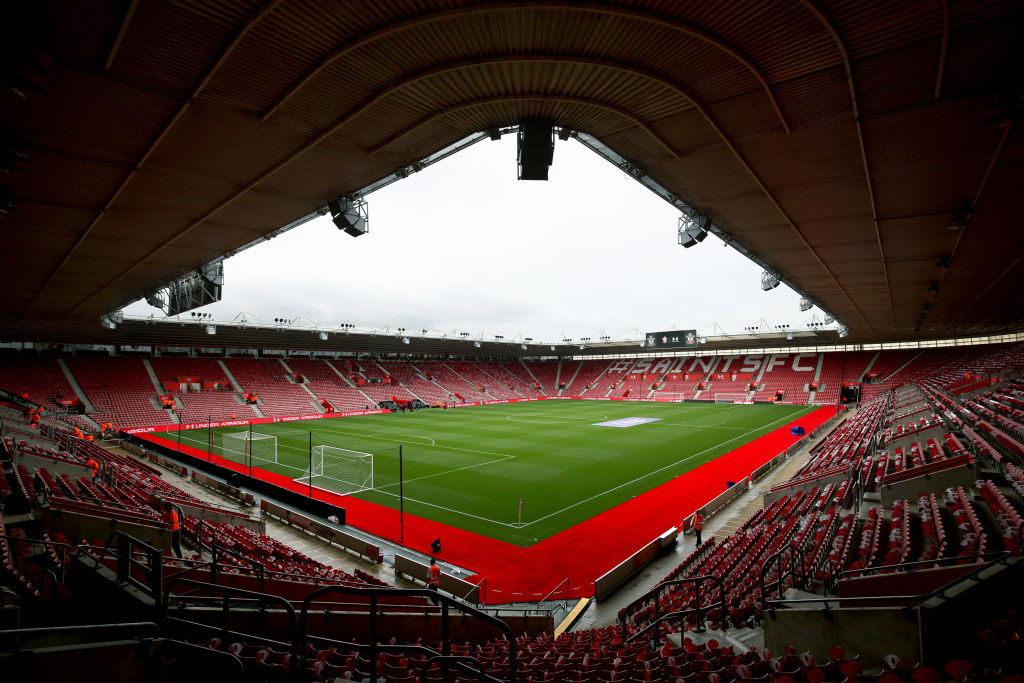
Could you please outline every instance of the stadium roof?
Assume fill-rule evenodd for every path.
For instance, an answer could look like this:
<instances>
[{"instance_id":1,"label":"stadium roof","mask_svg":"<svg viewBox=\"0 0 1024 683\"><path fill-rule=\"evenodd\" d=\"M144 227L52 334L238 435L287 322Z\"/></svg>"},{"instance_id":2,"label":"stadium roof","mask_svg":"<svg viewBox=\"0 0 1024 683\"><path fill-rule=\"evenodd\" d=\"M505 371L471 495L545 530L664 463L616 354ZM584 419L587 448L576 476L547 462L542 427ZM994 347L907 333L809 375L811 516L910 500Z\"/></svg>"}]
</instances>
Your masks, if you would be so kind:
<instances>
[{"instance_id":1,"label":"stadium roof","mask_svg":"<svg viewBox=\"0 0 1024 683\"><path fill-rule=\"evenodd\" d=\"M849 342L934 338L1020 329L1024 320L1024 225L1021 110L1024 87L1024 6L1015 0L871 2L608 2L523 0L482 3L288 0L194 0L106 3L55 0L4 4L5 58L0 127L6 137L1 201L14 205L0 222L5 248L5 282L0 299L0 336L6 339L130 342L142 324L100 329L99 317L202 265L471 135L536 117L595 137L684 202L710 215L717 227L850 327ZM197 325L193 344L208 343Z\"/></svg>"}]
</instances>

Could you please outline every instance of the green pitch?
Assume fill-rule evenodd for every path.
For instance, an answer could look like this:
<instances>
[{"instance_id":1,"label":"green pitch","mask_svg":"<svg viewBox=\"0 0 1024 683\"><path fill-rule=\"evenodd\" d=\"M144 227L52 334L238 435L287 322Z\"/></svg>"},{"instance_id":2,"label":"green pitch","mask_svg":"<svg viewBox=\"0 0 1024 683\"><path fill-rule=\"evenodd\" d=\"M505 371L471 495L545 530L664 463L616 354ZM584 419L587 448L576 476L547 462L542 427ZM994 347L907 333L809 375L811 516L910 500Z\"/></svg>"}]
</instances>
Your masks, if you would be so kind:
<instances>
[{"instance_id":1,"label":"green pitch","mask_svg":"<svg viewBox=\"0 0 1024 683\"><path fill-rule=\"evenodd\" d=\"M579 401L565 400L532 402L332 419L304 422L252 425L255 433L273 435L277 440L277 464L255 459L252 465L296 479L307 476L311 446L327 445L374 455L373 488L354 495L396 509L399 505L399 446L401 450L404 511L516 544L530 544L594 516L815 410L814 406L753 405ZM207 430L181 431L181 444L207 451ZM244 427L212 429L213 453L220 456L224 433L242 434ZM657 420L628 427L598 426L594 424L633 417L652 418ZM321 488L344 490L341 481L317 476L312 483ZM178 431L154 434L177 442ZM253 453L258 459L261 447L256 440Z\"/></svg>"}]
</instances>

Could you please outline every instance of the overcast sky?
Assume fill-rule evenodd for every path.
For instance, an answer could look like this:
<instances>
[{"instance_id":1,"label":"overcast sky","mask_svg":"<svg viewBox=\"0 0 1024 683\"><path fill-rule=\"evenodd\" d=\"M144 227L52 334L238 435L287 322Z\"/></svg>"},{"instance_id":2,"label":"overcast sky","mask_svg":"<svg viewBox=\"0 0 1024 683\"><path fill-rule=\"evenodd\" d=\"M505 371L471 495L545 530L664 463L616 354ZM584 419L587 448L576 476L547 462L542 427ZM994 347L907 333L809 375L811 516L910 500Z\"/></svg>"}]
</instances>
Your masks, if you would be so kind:
<instances>
[{"instance_id":1,"label":"overcast sky","mask_svg":"<svg viewBox=\"0 0 1024 683\"><path fill-rule=\"evenodd\" d=\"M690 250L677 246L677 210L576 141L557 141L549 182L516 181L516 136L507 134L500 142L485 141L369 196L369 233L355 239L336 229L326 216L225 261L223 301L201 309L226 322L243 310L267 319L305 316L332 328L345 321L376 329L400 327L513 338L516 334L542 341L587 337L639 338L642 332L693 328L710 335L715 321L728 332L737 332L763 318L770 324L801 325L820 310L799 313L797 295L784 285L766 293L760 290L760 269L712 236ZM126 308L129 315L161 314L143 302Z\"/></svg>"}]
</instances>

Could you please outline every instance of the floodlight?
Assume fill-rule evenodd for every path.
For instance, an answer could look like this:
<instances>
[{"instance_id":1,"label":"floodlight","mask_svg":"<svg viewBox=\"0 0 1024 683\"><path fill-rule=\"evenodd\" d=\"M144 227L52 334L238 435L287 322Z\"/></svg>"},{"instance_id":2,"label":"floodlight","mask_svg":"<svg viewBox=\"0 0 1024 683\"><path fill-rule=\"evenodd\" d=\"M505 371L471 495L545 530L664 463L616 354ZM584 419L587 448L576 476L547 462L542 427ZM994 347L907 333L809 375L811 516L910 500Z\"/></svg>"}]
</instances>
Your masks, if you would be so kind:
<instances>
[{"instance_id":1,"label":"floodlight","mask_svg":"<svg viewBox=\"0 0 1024 683\"><path fill-rule=\"evenodd\" d=\"M799 304L799 309L801 312L805 312L814 306L814 301L808 297L801 297Z\"/></svg>"},{"instance_id":2,"label":"floodlight","mask_svg":"<svg viewBox=\"0 0 1024 683\"><path fill-rule=\"evenodd\" d=\"M706 228L710 221L709 217L705 214L695 211L689 214L684 214L679 217L678 222L678 234L677 239L678 243L685 248L689 248L703 241L707 236Z\"/></svg>"},{"instance_id":3,"label":"floodlight","mask_svg":"<svg viewBox=\"0 0 1024 683\"><path fill-rule=\"evenodd\" d=\"M368 233L368 207L365 200L356 198L343 197L330 202L328 206L333 221L337 228L355 237Z\"/></svg>"},{"instance_id":4,"label":"floodlight","mask_svg":"<svg viewBox=\"0 0 1024 683\"><path fill-rule=\"evenodd\" d=\"M792 340L794 339L794 335L792 332L788 332L786 335L786 339L791 341Z\"/></svg>"},{"instance_id":5,"label":"floodlight","mask_svg":"<svg viewBox=\"0 0 1024 683\"><path fill-rule=\"evenodd\" d=\"M831 314L826 314L824 317L823 321L825 325L832 324L835 320L834 316Z\"/></svg>"},{"instance_id":6,"label":"floodlight","mask_svg":"<svg viewBox=\"0 0 1024 683\"><path fill-rule=\"evenodd\" d=\"M521 349L523 350L527 350L528 346L524 343L525 344L521 344Z\"/></svg>"},{"instance_id":7,"label":"floodlight","mask_svg":"<svg viewBox=\"0 0 1024 683\"><path fill-rule=\"evenodd\" d=\"M480 341L474 341L473 343L474 347L479 348L481 347L481 345Z\"/></svg>"},{"instance_id":8,"label":"floodlight","mask_svg":"<svg viewBox=\"0 0 1024 683\"><path fill-rule=\"evenodd\" d=\"M580 344L578 348L582 350L586 348L585 344Z\"/></svg>"},{"instance_id":9,"label":"floodlight","mask_svg":"<svg viewBox=\"0 0 1024 683\"><path fill-rule=\"evenodd\" d=\"M211 324L212 325L207 325L205 326L205 330L208 335L215 335L216 333L216 326Z\"/></svg>"},{"instance_id":10,"label":"floodlight","mask_svg":"<svg viewBox=\"0 0 1024 683\"><path fill-rule=\"evenodd\" d=\"M557 348L553 345L551 345L550 348L551 351L555 351L556 349Z\"/></svg>"},{"instance_id":11,"label":"floodlight","mask_svg":"<svg viewBox=\"0 0 1024 683\"><path fill-rule=\"evenodd\" d=\"M408 344L411 342L410 341L409 337L405 336L404 335L401 339L401 342L404 344Z\"/></svg>"},{"instance_id":12,"label":"floodlight","mask_svg":"<svg viewBox=\"0 0 1024 683\"><path fill-rule=\"evenodd\" d=\"M318 336L320 340L325 341L328 339L328 335L326 331L322 331L318 333Z\"/></svg>"},{"instance_id":13,"label":"floodlight","mask_svg":"<svg viewBox=\"0 0 1024 683\"><path fill-rule=\"evenodd\" d=\"M848 328L844 325L840 324L838 328L838 336L841 338L845 338L848 334Z\"/></svg>"},{"instance_id":14,"label":"floodlight","mask_svg":"<svg viewBox=\"0 0 1024 683\"><path fill-rule=\"evenodd\" d=\"M768 291L777 287L781 282L781 274L771 269L765 269L762 274L762 279L761 286L763 291Z\"/></svg>"}]
</instances>

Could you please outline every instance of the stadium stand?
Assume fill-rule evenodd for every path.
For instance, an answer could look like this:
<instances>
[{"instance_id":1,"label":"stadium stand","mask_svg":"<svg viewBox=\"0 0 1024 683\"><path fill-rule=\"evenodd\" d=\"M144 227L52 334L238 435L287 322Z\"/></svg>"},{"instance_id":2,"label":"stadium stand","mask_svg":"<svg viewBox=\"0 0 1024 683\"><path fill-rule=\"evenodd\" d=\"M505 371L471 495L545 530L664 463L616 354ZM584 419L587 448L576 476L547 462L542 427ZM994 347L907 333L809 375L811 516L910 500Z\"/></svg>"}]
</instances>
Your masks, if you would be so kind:
<instances>
[{"instance_id":1,"label":"stadium stand","mask_svg":"<svg viewBox=\"0 0 1024 683\"><path fill-rule=\"evenodd\" d=\"M298 415L323 412L323 408L318 403L316 397L312 395L301 385L289 381L287 368L277 359L253 359L231 358L224 361L225 365L236 380L241 390L257 395L259 411L268 417Z\"/></svg>"},{"instance_id":2,"label":"stadium stand","mask_svg":"<svg viewBox=\"0 0 1024 683\"><path fill-rule=\"evenodd\" d=\"M607 360L576 360L561 362L559 384L565 384L565 388L560 391L560 395L573 396L601 396L606 392L608 382L605 381L605 374L614 362Z\"/></svg>"},{"instance_id":3,"label":"stadium stand","mask_svg":"<svg viewBox=\"0 0 1024 683\"><path fill-rule=\"evenodd\" d=\"M161 408L157 398L162 392L147 372L144 359L137 357L85 356L67 356L66 361L75 378L91 403L95 411L88 416L98 422L113 421L117 426L136 425L157 425L170 423L168 411Z\"/></svg>"}]
</instances>

